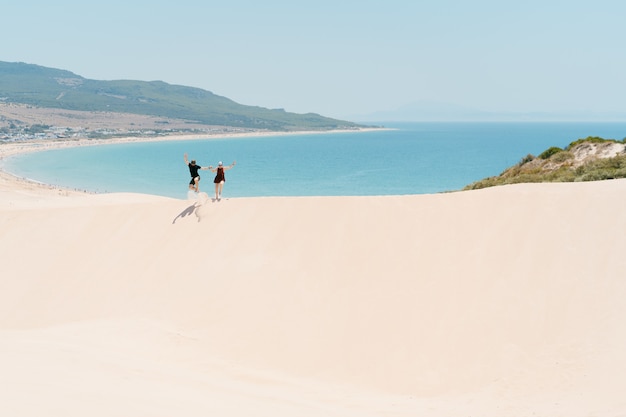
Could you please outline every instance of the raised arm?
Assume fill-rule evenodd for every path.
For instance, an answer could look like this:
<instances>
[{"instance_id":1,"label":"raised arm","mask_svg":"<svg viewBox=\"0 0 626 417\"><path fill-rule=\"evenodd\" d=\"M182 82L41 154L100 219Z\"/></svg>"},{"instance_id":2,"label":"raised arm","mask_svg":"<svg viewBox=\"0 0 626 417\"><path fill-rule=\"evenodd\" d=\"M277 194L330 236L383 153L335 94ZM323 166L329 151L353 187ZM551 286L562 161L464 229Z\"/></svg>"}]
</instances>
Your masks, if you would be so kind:
<instances>
[{"instance_id":1,"label":"raised arm","mask_svg":"<svg viewBox=\"0 0 626 417\"><path fill-rule=\"evenodd\" d=\"M188 156L187 152L186 154L185 152L184 157L185 165L189 165Z\"/></svg>"},{"instance_id":2,"label":"raised arm","mask_svg":"<svg viewBox=\"0 0 626 417\"><path fill-rule=\"evenodd\" d=\"M231 165L224 167L224 170L228 170L232 168L236 165L236 161L233 161L233 163Z\"/></svg>"}]
</instances>

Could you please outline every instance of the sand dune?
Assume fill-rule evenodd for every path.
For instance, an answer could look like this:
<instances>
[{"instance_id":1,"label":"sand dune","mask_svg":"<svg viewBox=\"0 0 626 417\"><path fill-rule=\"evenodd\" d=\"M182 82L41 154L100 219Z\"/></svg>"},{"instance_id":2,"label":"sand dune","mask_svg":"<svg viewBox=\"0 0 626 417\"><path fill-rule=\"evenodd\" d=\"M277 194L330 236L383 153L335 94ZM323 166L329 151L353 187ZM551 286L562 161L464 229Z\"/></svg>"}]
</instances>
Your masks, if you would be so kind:
<instances>
[{"instance_id":1,"label":"sand dune","mask_svg":"<svg viewBox=\"0 0 626 417\"><path fill-rule=\"evenodd\" d=\"M626 414L623 388L626 384L626 251L625 180L592 183L515 185L475 191L433 195L374 197L237 198L195 207L194 202L131 194L85 195L0 189L0 414L10 416L208 416L556 416L614 416Z\"/></svg>"}]
</instances>

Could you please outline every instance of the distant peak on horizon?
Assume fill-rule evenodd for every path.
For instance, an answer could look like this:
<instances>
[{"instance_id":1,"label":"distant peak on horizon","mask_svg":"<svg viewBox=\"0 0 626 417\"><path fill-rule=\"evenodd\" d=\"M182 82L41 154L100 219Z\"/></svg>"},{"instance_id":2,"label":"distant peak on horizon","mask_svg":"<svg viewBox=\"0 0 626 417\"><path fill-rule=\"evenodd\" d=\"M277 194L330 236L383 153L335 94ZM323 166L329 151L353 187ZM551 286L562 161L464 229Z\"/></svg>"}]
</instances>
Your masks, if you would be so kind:
<instances>
[{"instance_id":1,"label":"distant peak on horizon","mask_svg":"<svg viewBox=\"0 0 626 417\"><path fill-rule=\"evenodd\" d=\"M401 106L394 110L385 110L364 114L349 115L351 120L357 120L361 122L378 122L383 121L394 122L458 122L465 121L488 122L498 122L505 121L518 122L529 121L546 122L550 121L557 122L591 121L606 122L626 122L626 112L560 111L546 111L504 112L482 110L457 104L437 101L421 100Z\"/></svg>"}]
</instances>

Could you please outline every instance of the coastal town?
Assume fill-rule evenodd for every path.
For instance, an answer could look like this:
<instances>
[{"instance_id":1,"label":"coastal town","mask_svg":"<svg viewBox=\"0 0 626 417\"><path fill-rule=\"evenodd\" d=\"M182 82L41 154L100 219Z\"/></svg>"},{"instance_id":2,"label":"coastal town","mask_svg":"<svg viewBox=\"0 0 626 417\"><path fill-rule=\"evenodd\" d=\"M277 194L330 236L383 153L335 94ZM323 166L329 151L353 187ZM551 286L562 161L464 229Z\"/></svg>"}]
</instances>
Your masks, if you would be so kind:
<instances>
[{"instance_id":1,"label":"coastal town","mask_svg":"<svg viewBox=\"0 0 626 417\"><path fill-rule=\"evenodd\" d=\"M26 105L0 102L0 143L5 142L36 140L68 140L91 139L105 139L125 137L163 137L175 135L214 135L252 133L259 130L237 127L209 125L184 120L135 114L110 112L78 111L60 109L42 108Z\"/></svg>"},{"instance_id":2,"label":"coastal town","mask_svg":"<svg viewBox=\"0 0 626 417\"><path fill-rule=\"evenodd\" d=\"M10 142L34 140L68 140L91 139L108 139L124 137L152 137L163 137L175 135L194 135L201 134L212 135L221 134L244 133L250 131L246 129L225 127L197 129L168 129L154 130L132 129L112 129L108 128L98 129L92 129L81 127L75 127L48 125L39 125L21 126L11 125L7 127L0 128L0 142Z\"/></svg>"}]
</instances>

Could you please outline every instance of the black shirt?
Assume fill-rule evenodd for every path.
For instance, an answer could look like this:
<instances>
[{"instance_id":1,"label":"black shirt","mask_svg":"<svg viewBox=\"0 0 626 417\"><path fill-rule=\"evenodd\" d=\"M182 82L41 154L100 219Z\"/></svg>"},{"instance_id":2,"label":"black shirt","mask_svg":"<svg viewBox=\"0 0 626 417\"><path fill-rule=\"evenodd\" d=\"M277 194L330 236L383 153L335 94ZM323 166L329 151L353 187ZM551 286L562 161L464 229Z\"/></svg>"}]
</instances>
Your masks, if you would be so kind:
<instances>
[{"instance_id":1,"label":"black shirt","mask_svg":"<svg viewBox=\"0 0 626 417\"><path fill-rule=\"evenodd\" d=\"M192 179L198 176L198 170L202 168L198 165L194 165L190 163L188 165Z\"/></svg>"}]
</instances>

